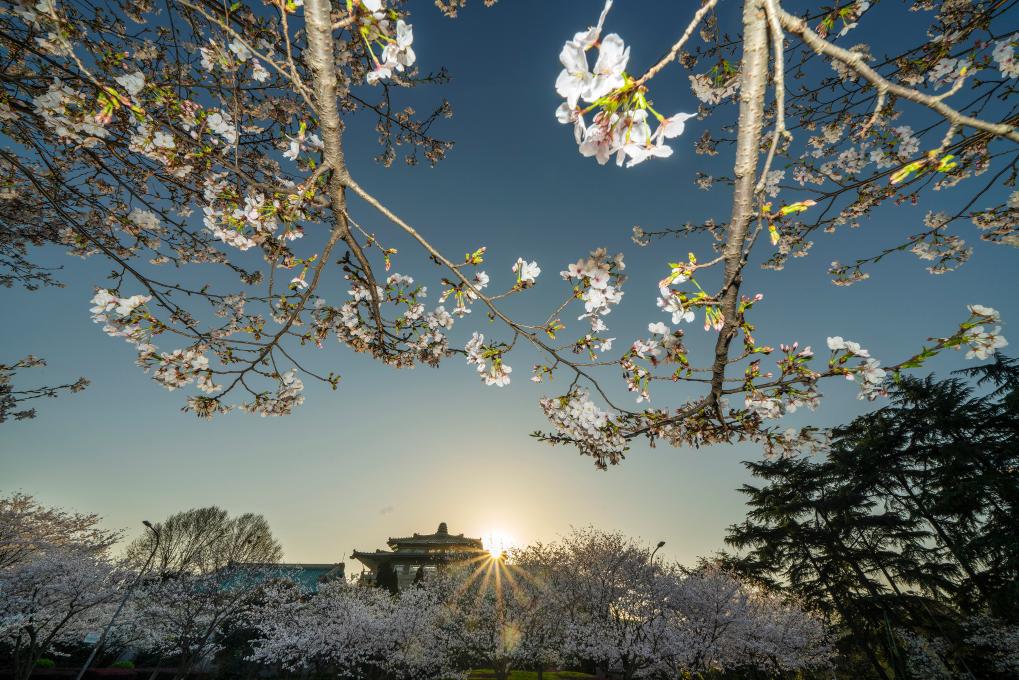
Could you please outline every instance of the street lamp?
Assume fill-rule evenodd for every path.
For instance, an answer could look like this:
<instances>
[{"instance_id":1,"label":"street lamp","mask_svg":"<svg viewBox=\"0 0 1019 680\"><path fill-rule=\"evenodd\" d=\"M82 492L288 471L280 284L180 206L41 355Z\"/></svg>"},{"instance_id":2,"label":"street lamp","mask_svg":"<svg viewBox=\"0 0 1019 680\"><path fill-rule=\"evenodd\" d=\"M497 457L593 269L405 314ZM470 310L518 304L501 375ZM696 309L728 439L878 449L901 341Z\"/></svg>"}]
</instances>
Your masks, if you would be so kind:
<instances>
[{"instance_id":1,"label":"street lamp","mask_svg":"<svg viewBox=\"0 0 1019 680\"><path fill-rule=\"evenodd\" d=\"M103 645L111 629L133 591L152 563L160 542L160 533L149 521L143 520L143 525L154 534L155 540L151 551L146 562L124 594L116 610L103 631L77 676L75 680L81 680L93 662L99 650Z\"/></svg>"},{"instance_id":2,"label":"street lamp","mask_svg":"<svg viewBox=\"0 0 1019 680\"><path fill-rule=\"evenodd\" d=\"M649 566L653 567L653 562L655 555L658 551L660 549L665 546L665 541L659 541L657 545L650 555L649 562Z\"/></svg>"}]
</instances>

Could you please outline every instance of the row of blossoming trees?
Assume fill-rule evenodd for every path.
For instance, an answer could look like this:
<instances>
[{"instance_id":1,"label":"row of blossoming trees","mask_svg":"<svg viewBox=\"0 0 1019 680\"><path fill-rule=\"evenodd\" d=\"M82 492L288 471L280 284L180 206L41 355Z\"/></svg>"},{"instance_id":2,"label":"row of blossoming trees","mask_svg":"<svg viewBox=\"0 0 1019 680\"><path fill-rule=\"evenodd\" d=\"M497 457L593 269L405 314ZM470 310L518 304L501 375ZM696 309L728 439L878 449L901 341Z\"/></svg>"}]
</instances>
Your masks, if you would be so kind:
<instances>
[{"instance_id":1,"label":"row of blossoming trees","mask_svg":"<svg viewBox=\"0 0 1019 680\"><path fill-rule=\"evenodd\" d=\"M299 599L291 588L279 589L255 624L261 634L253 657L295 668L326 666L364 678L379 674L446 677L473 667L492 668L501 680L514 668L535 669L585 664L615 671L626 677L678 677L684 672L756 668L775 674L828 666L832 653L822 621L783 599L750 586L712 564L689 572L654 559L654 550L622 536L591 529L573 532L559 542L516 550L506 560L487 558L447 570L394 597L381 588L364 589L344 583L328 584L314 597Z\"/></svg>"},{"instance_id":2,"label":"row of blossoming trees","mask_svg":"<svg viewBox=\"0 0 1019 680\"><path fill-rule=\"evenodd\" d=\"M882 363L862 346L855 329L831 329L827 353L815 355L805 337L759 338L754 317L772 303L747 290L750 261L780 270L789 258L807 255L816 235L862 226L885 206L921 204L942 191L959 209L931 214L869 255L830 265L835 283L864 280L877 263L900 251L913 251L939 275L967 261L966 230L990 243L1016 245L1017 115L1013 96L1019 71L1013 5L993 0L916 0L897 17L887 2L859 0L821 9L779 0L704 0L698 8L665 3L678 37L657 64L632 65L629 46L612 28L612 1L606 2L595 26L589 6L560 51L561 73L548 82L564 99L555 116L573 130L580 154L627 167L672 155L671 144L692 125L703 130L695 150L710 157L732 147L732 176L696 175L700 189L731 191L730 213L679 228L636 229L635 241L708 233L715 247L663 258L659 283L635 292L656 299L664 314L624 333L616 350L606 322L623 297L625 257L597 249L562 271L559 293L527 253L488 253L483 229L465 236L464 259L441 254L429 241L430 228L397 215L357 179L358 165L345 155L344 134L374 117L386 165L405 149L407 162L439 162L451 146L435 129L451 109L444 101L424 117L399 105L399 89L444 81L444 73L419 70L427 58L402 2L387 0L273 0L263 3L175 0L165 3L4 0L0 5L0 52L9 68L0 83L1 172L0 213L0 283L33 288L55 282L54 273L33 259L35 245L55 244L74 256L102 258L113 274L93 296L93 320L137 348L137 362L168 390L192 390L185 408L205 418L236 408L264 415L286 415L303 402L304 380L338 384L339 375L309 370L300 349L334 340L391 366L433 365L461 353L488 385L509 385L512 353L530 345L537 357L531 379L565 385L539 403L553 426L546 440L575 445L602 466L619 461L634 438L698 445L750 439L782 452L814 445L817 432L781 430L774 421L795 408L817 406L824 378L849 378L869 400L883 395L890 381L945 349L964 349L983 359L1006 344L991 305L959 310L961 325L930 330L936 337ZM665 115L655 109L650 90L662 73L684 70L700 105L696 113ZM880 25L905 20L929 27L909 44L886 44ZM414 257L438 266L431 288L401 274L389 272L397 257L413 268ZM531 318L511 318L501 304L508 295L548 296ZM458 342L449 331L473 310L500 322L485 336L470 328ZM646 405L666 381L689 386L679 403ZM601 384L615 373L636 399L636 407L617 402ZM441 10L454 16L466 0L438 0ZM371 209L364 225L350 217L354 204ZM706 336L687 336L693 320L703 319ZM598 243L578 244L580 256Z\"/></svg>"},{"instance_id":3,"label":"row of blossoming trees","mask_svg":"<svg viewBox=\"0 0 1019 680\"><path fill-rule=\"evenodd\" d=\"M109 658L125 648L144 653L158 664L175 668L176 679L203 669L239 635L250 643L250 659L286 669L314 669L359 677L452 678L474 667L490 667L502 678L512 669L586 665L638 676L675 677L684 671L753 668L776 674L828 666L833 652L824 623L795 604L741 581L712 563L688 572L655 557L655 551L621 535L592 530L575 531L561 541L524 548L503 559L486 558L453 566L394 596L385 589L332 581L311 592L277 566L281 552L262 518L248 515L232 518L214 507L174 515L131 544L125 561L113 560L108 550L118 535L99 529L96 517L47 508L24 494L0 499L0 643L13 660L15 678L25 680L40 658L81 649L87 634L103 631L116 612L116 623L100 637L101 657Z\"/></svg>"}]
</instances>

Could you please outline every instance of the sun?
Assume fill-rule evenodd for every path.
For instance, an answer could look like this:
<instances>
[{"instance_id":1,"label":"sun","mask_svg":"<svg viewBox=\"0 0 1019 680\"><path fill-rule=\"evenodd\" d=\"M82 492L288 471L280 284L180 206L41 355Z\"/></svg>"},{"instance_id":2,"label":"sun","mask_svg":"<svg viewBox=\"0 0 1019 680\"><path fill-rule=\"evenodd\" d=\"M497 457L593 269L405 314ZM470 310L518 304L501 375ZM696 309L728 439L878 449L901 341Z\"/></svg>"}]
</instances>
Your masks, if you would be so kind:
<instances>
[{"instance_id":1,"label":"sun","mask_svg":"<svg viewBox=\"0 0 1019 680\"><path fill-rule=\"evenodd\" d=\"M499 559L505 556L512 546L512 539L507 533L497 530L489 532L482 537L483 547L488 551L489 555L492 559Z\"/></svg>"}]
</instances>

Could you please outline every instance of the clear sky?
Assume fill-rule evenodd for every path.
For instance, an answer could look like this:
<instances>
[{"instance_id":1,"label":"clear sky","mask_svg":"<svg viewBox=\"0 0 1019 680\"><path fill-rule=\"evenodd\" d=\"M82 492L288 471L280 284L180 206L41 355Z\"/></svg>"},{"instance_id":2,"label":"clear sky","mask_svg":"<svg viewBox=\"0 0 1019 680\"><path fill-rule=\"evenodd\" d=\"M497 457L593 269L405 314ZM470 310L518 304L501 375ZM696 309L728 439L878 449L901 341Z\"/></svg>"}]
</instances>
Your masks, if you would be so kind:
<instances>
[{"instance_id":1,"label":"clear sky","mask_svg":"<svg viewBox=\"0 0 1019 680\"><path fill-rule=\"evenodd\" d=\"M308 355L310 363L343 374L338 392L307 381L307 402L291 417L267 420L238 413L203 422L180 412L182 394L168 393L135 367L132 348L105 335L89 319L88 300L109 269L104 263L52 254L68 287L32 293L0 291L3 361L31 353L47 358L50 367L24 374L27 382L63 382L84 374L93 381L88 391L39 404L40 418L0 428L0 492L26 491L49 503L103 514L109 525L137 533L142 519L157 520L176 510L209 504L266 515L291 561L332 562L347 560L351 550L383 547L386 537L433 531L440 521L473 537L500 531L520 542L549 538L586 523L668 543L663 552L686 562L721 548L725 526L742 519L745 506L735 489L749 478L739 461L762 455L756 446L682 450L636 444L623 465L601 473L571 449L547 447L527 435L548 425L535 402L552 390L528 381L531 356L511 355L514 382L507 388L484 387L460 357L438 369L391 370L332 345ZM448 159L435 168L372 165L376 138L368 120L352 121L345 136L355 178L455 258L484 244L495 290L511 285L510 265L519 256L537 260L543 271L538 287L509 306L517 313L540 319L567 291L557 272L598 245L625 252L630 275L623 303L607 320L620 348L645 335L647 323L666 319L655 307L656 281L665 274L665 262L709 251L704 240L664 241L642 250L629 240L632 226L654 229L727 216L727 189L700 192L692 182L698 168L714 175L731 174L729 148L708 161L693 153L693 142L712 121L691 121L672 158L625 170L584 159L552 113L559 102L553 88L562 41L595 21L601 2L504 0L488 10L473 0L457 21L444 20L429 2L412 2L415 48L423 71L448 66L453 82L441 88L418 88L408 98L421 113L445 96L456 113L436 130L457 142ZM872 279L850 288L834 287L826 273L828 262L867 255L914 232L926 209L953 205L962 194L947 190L919 208L884 209L858 230L816 235L812 256L792 261L784 273L748 268L745 292L764 292L758 338L770 345L796 340L822 349L827 334L856 339L888 364L903 357L931 335L952 333L971 302L997 307L1007 321L1019 318L1015 250L980 242L975 228L963 223L956 232L976 248L972 261L957 272L934 278L912 254L898 254L872 270ZM643 71L681 32L695 3L618 0L607 25L632 45L631 71ZM827 397L820 412L789 418L789 425L841 423L866 409L853 385L839 381L821 386ZM666 113L697 110L683 71L675 67L654 81L655 107ZM395 269L414 274L437 292L437 276L404 242ZM461 343L473 328L508 339L478 312L459 324L453 338ZM673 405L695 394L687 387L666 385L653 392L655 406ZM694 325L687 336L701 358L714 340ZM388 227L364 208L355 209L363 224L383 234ZM942 372L964 366L961 354L953 353L931 365ZM724 16L732 17L738 3L722 2Z\"/></svg>"}]
</instances>

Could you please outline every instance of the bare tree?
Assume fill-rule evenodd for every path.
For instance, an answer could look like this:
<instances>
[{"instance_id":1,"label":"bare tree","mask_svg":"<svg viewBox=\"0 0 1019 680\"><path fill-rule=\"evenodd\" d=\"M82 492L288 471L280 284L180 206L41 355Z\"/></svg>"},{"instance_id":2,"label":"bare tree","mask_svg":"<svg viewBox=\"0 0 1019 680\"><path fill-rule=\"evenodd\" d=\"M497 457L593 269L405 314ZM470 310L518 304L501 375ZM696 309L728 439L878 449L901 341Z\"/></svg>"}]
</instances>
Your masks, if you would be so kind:
<instances>
[{"instance_id":1,"label":"bare tree","mask_svg":"<svg viewBox=\"0 0 1019 680\"><path fill-rule=\"evenodd\" d=\"M188 574L205 575L213 574L229 566L248 563L270 565L282 560L282 548L273 535L268 523L263 516L250 513L232 517L223 509L214 506L175 513L162 522L153 525L160 538L151 572L164 577L171 577ZM126 549L128 560L140 564L148 558L156 541L155 532L146 532L134 540Z\"/></svg>"}]
</instances>

